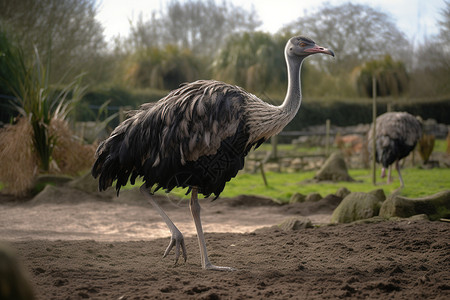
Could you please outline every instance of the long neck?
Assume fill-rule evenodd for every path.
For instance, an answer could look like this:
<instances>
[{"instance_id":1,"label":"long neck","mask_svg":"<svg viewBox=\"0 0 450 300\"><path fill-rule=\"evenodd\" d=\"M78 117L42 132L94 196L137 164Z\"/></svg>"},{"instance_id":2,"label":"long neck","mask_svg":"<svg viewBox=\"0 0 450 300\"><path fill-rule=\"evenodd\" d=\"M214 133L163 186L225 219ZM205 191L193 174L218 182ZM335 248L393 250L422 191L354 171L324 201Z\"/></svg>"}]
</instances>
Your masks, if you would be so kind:
<instances>
[{"instance_id":1,"label":"long neck","mask_svg":"<svg viewBox=\"0 0 450 300\"><path fill-rule=\"evenodd\" d=\"M250 142L254 142L259 140L262 138L267 139L274 135L278 134L294 117L300 108L301 100L300 70L302 63L302 59L290 59L286 57L288 72L288 88L286 96L282 105L278 106L269 105L269 104L255 97L250 99L256 100L252 104L250 112L247 118L247 124L250 129Z\"/></svg>"},{"instance_id":2,"label":"long neck","mask_svg":"<svg viewBox=\"0 0 450 300\"><path fill-rule=\"evenodd\" d=\"M301 91L300 72L303 61L303 59L290 59L286 56L287 69L288 73L288 87L286 95L282 105L278 107L285 113L288 114L291 119L295 116L299 109L300 108L302 96Z\"/></svg>"}]
</instances>

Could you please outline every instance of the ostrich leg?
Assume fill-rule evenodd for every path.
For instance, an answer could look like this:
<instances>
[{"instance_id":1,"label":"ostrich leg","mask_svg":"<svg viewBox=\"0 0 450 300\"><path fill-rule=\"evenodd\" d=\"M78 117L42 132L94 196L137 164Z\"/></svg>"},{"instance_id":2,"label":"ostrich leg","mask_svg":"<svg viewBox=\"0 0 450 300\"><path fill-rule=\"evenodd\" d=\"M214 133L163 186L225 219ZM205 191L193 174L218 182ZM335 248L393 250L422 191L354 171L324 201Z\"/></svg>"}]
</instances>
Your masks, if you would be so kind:
<instances>
[{"instance_id":1,"label":"ostrich leg","mask_svg":"<svg viewBox=\"0 0 450 300\"><path fill-rule=\"evenodd\" d=\"M201 209L200 205L198 201L198 192L197 187L193 187L191 193L190 208L193 219L196 227L198 240L200 249L201 257L202 268L206 269L224 271L231 271L236 270L229 267L225 267L212 265L208 258L205 239L201 223L200 214Z\"/></svg>"},{"instance_id":2,"label":"ostrich leg","mask_svg":"<svg viewBox=\"0 0 450 300\"><path fill-rule=\"evenodd\" d=\"M172 235L169 244L164 253L163 257L166 257L175 245L175 263L176 265L180 256L180 249L181 247L182 254L185 261L187 260L187 254L183 235L170 219L167 215L157 203L153 197L144 184L140 188L141 193L147 197L149 201L152 205L157 211L163 219L168 227Z\"/></svg>"},{"instance_id":3,"label":"ostrich leg","mask_svg":"<svg viewBox=\"0 0 450 300\"><path fill-rule=\"evenodd\" d=\"M401 187L403 188L404 186L404 182L401 175L399 161L398 159L395 164L396 169L399 176L399 179L401 183Z\"/></svg>"},{"instance_id":4,"label":"ostrich leg","mask_svg":"<svg viewBox=\"0 0 450 300\"><path fill-rule=\"evenodd\" d=\"M392 165L389 165L388 169L388 173L387 182L389 185L392 181L392 175L391 177L392 173Z\"/></svg>"},{"instance_id":5,"label":"ostrich leg","mask_svg":"<svg viewBox=\"0 0 450 300\"><path fill-rule=\"evenodd\" d=\"M386 174L386 170L383 166L381 169L381 173L380 177L383 178L386 176L385 172Z\"/></svg>"}]
</instances>

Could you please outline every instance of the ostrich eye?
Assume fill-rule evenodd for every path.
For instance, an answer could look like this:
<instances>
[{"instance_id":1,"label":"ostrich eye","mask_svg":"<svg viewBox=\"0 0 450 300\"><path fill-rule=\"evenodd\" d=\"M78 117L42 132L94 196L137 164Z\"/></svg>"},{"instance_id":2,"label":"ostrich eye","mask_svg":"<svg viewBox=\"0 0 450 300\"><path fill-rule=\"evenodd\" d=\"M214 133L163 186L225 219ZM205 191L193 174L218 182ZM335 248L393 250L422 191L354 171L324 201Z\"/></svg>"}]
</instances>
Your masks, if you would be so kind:
<instances>
[{"instance_id":1,"label":"ostrich eye","mask_svg":"<svg viewBox=\"0 0 450 300\"><path fill-rule=\"evenodd\" d=\"M306 43L302 42L301 41L299 45L302 47L305 47L306 45Z\"/></svg>"}]
</instances>

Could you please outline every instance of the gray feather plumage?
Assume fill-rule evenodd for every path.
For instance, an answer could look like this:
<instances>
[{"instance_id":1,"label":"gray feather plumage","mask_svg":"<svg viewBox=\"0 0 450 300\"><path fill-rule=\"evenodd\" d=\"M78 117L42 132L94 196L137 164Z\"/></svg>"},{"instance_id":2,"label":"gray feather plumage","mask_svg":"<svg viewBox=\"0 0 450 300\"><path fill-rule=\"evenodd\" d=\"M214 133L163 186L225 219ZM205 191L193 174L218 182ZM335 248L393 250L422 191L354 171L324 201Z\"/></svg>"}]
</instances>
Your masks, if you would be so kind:
<instances>
[{"instance_id":1,"label":"gray feather plumage","mask_svg":"<svg viewBox=\"0 0 450 300\"><path fill-rule=\"evenodd\" d=\"M414 149L422 134L421 122L411 114L404 112L390 112L380 115L376 120L376 143L377 161L382 163L386 167L395 161L407 156L412 149ZM372 151L372 145L373 123L368 133L368 147L370 154Z\"/></svg>"},{"instance_id":2,"label":"gray feather plumage","mask_svg":"<svg viewBox=\"0 0 450 300\"><path fill-rule=\"evenodd\" d=\"M122 123L112 132L110 137L99 146L96 153L97 161L93 169L94 176L101 173L106 175L99 182L101 189L111 185L113 180L118 179L118 188L127 182L129 175L133 182L135 177L147 174L149 169L158 169L163 160L167 168L179 168L197 160L202 157L208 157L216 155L224 141L238 134L242 136L233 138L244 143L234 159L246 154L248 147L259 143L272 135L274 128L264 122L276 123L276 107L265 103L252 94L236 86L213 80L201 80L181 86L179 89L171 91L166 97L155 103L148 103L143 105L138 109L129 113L129 118ZM258 111L263 110L262 116L271 115L271 118L256 120L254 110ZM111 164L111 170L107 172L102 172L105 162ZM172 161L169 165L168 160Z\"/></svg>"},{"instance_id":3,"label":"gray feather plumage","mask_svg":"<svg viewBox=\"0 0 450 300\"><path fill-rule=\"evenodd\" d=\"M388 137L392 139L399 139L404 140L406 144L411 146L415 145L421 136L422 131L420 122L417 118L410 114L405 112L391 112L380 115L376 120L377 125L376 132L378 138L383 136ZM369 138L371 138L372 132L372 126L369 132Z\"/></svg>"}]
</instances>

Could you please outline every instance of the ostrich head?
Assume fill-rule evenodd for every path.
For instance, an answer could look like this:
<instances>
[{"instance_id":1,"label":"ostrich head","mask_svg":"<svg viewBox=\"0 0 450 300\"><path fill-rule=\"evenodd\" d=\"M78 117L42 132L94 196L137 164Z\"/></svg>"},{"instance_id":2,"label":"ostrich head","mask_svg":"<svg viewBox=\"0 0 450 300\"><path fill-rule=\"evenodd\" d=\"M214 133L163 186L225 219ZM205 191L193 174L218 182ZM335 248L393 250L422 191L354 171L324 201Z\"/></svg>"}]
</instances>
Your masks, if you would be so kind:
<instances>
[{"instance_id":1,"label":"ostrich head","mask_svg":"<svg viewBox=\"0 0 450 300\"><path fill-rule=\"evenodd\" d=\"M304 58L309 55L318 53L322 53L334 56L334 52L332 50L316 45L314 41L308 38L302 36L298 36L290 39L286 45L285 52L288 57L297 57Z\"/></svg>"}]
</instances>

